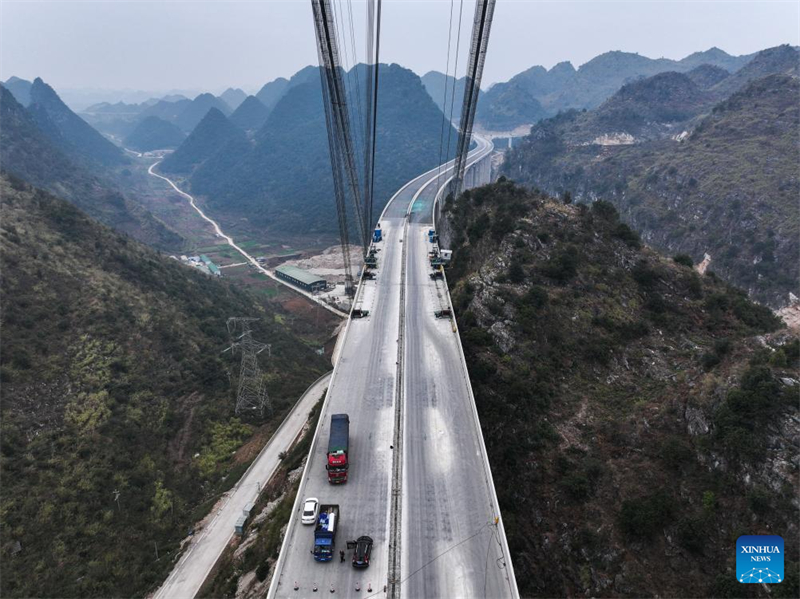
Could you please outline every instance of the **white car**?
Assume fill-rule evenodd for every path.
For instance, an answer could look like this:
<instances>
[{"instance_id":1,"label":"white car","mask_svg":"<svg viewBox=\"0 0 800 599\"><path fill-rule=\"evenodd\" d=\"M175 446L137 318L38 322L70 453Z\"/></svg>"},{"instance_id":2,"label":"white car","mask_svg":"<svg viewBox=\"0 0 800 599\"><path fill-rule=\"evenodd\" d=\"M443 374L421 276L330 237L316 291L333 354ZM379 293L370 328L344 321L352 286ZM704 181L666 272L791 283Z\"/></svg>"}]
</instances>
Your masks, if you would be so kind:
<instances>
[{"instance_id":1,"label":"white car","mask_svg":"<svg viewBox=\"0 0 800 599\"><path fill-rule=\"evenodd\" d=\"M301 519L302 524L315 524L317 519L319 507L319 503L317 498L308 498L304 501Z\"/></svg>"}]
</instances>

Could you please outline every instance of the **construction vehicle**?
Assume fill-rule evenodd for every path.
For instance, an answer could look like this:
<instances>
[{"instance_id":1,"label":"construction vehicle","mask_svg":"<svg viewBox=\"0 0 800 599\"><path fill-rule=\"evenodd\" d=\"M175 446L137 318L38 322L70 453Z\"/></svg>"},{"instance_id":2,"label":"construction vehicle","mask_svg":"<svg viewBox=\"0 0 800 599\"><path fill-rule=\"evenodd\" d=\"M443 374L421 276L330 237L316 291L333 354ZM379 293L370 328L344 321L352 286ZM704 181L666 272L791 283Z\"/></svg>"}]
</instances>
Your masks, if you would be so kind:
<instances>
[{"instance_id":1,"label":"construction vehicle","mask_svg":"<svg viewBox=\"0 0 800 599\"><path fill-rule=\"evenodd\" d=\"M340 514L338 505L321 505L314 533L314 546L313 553L315 561L331 561L334 554L336 532L338 529L338 523Z\"/></svg>"},{"instance_id":2,"label":"construction vehicle","mask_svg":"<svg viewBox=\"0 0 800 599\"><path fill-rule=\"evenodd\" d=\"M444 275L443 271L441 267L437 267L430 275L430 278L434 280L439 279L443 279Z\"/></svg>"},{"instance_id":3,"label":"construction vehicle","mask_svg":"<svg viewBox=\"0 0 800 599\"><path fill-rule=\"evenodd\" d=\"M349 441L349 416L346 414L332 414L331 421L326 467L328 474L328 482L332 484L339 484L347 482L348 471L349 467L348 455Z\"/></svg>"},{"instance_id":4,"label":"construction vehicle","mask_svg":"<svg viewBox=\"0 0 800 599\"><path fill-rule=\"evenodd\" d=\"M452 310L449 308L445 308L434 312L434 314L437 319L446 318L451 318L452 316Z\"/></svg>"}]
</instances>

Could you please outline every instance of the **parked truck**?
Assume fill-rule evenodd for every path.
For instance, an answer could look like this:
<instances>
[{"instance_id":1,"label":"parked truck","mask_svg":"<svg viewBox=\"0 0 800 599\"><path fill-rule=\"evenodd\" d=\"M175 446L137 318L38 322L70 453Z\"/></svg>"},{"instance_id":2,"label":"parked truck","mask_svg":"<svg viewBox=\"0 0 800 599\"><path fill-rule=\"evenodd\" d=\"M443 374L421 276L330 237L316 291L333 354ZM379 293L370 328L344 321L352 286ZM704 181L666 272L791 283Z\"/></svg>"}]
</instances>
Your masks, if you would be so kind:
<instances>
[{"instance_id":1,"label":"parked truck","mask_svg":"<svg viewBox=\"0 0 800 599\"><path fill-rule=\"evenodd\" d=\"M334 484L338 484L347 482L348 471L349 467L348 451L349 447L349 416L346 414L332 414L331 419L329 442L327 457L327 462L328 482Z\"/></svg>"},{"instance_id":2,"label":"parked truck","mask_svg":"<svg viewBox=\"0 0 800 599\"><path fill-rule=\"evenodd\" d=\"M321 505L315 529L313 554L316 561L330 561L333 557L334 553L336 532L339 526L339 516L340 514L338 505Z\"/></svg>"}]
</instances>

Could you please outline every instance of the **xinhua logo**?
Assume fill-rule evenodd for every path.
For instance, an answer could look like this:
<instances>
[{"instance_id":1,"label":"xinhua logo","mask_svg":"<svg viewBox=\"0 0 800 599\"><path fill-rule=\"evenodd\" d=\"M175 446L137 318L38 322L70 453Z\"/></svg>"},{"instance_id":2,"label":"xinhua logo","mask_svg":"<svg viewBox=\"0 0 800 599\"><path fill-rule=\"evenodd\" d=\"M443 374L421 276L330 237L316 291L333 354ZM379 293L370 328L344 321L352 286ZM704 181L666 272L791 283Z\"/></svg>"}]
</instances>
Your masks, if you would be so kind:
<instances>
[{"instance_id":1,"label":"xinhua logo","mask_svg":"<svg viewBox=\"0 0 800 599\"><path fill-rule=\"evenodd\" d=\"M781 583L784 577L784 542L782 537L774 535L745 535L737 538L737 551L736 576L740 583Z\"/></svg>"}]
</instances>

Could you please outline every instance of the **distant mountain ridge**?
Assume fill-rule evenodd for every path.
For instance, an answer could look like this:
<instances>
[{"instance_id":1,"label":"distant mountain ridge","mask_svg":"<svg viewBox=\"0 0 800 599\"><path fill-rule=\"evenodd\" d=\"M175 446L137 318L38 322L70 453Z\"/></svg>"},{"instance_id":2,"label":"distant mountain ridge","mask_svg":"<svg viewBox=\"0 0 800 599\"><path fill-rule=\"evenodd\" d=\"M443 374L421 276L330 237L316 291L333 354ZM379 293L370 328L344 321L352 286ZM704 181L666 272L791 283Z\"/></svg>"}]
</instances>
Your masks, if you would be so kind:
<instances>
[{"instance_id":1,"label":"distant mountain ridge","mask_svg":"<svg viewBox=\"0 0 800 599\"><path fill-rule=\"evenodd\" d=\"M13 76L3 83L3 86L14 95L14 96L21 105L27 107L30 103L30 90L32 86L32 82L20 78L15 76Z\"/></svg>"},{"instance_id":2,"label":"distant mountain ridge","mask_svg":"<svg viewBox=\"0 0 800 599\"><path fill-rule=\"evenodd\" d=\"M437 71L430 71L421 77L421 79L426 90L442 112L449 117L452 108L453 120L457 122L460 118L466 81L466 76L456 80L453 76L446 76L442 73ZM483 92L479 90L479 98Z\"/></svg>"},{"instance_id":3,"label":"distant mountain ridge","mask_svg":"<svg viewBox=\"0 0 800 599\"><path fill-rule=\"evenodd\" d=\"M712 48L706 51L694 53L680 60L646 58L638 54L616 51L607 52L588 61L577 69L569 62L562 62L548 70L541 66L535 66L512 77L509 81L495 84L481 94L475 122L484 129L506 131L524 125L531 125L541 118L545 118L570 109L592 109L599 105L627 83L668 71L685 73L701 65L713 65L731 73L745 66L755 55L732 56L717 48ZM426 75L426 87L436 103L441 103L442 73L432 72ZM454 85L450 76L448 85Z\"/></svg>"},{"instance_id":4,"label":"distant mountain ridge","mask_svg":"<svg viewBox=\"0 0 800 599\"><path fill-rule=\"evenodd\" d=\"M718 98L722 99L743 88L752 81L773 74L782 74L796 76L800 74L800 52L798 48L787 45L783 45L772 48L766 49L758 53L740 69L727 78L720 81L712 89Z\"/></svg>"},{"instance_id":5,"label":"distant mountain ridge","mask_svg":"<svg viewBox=\"0 0 800 599\"><path fill-rule=\"evenodd\" d=\"M224 101L231 111L236 110L239 106L248 96L244 91L238 88L228 88L218 97Z\"/></svg>"},{"instance_id":6,"label":"distant mountain ridge","mask_svg":"<svg viewBox=\"0 0 800 599\"><path fill-rule=\"evenodd\" d=\"M175 118L174 123L186 133L190 133L212 108L217 109L227 117L232 111L230 107L222 100L209 93L205 93L199 95L187 105L185 109Z\"/></svg>"},{"instance_id":7,"label":"distant mountain ridge","mask_svg":"<svg viewBox=\"0 0 800 599\"><path fill-rule=\"evenodd\" d=\"M156 247L174 249L180 247L183 241L181 237L166 227L140 206L126 197L84 164L76 163L70 155L58 146L40 129L32 116L4 86L0 87L0 169L23 179L31 184L48 190L68 200L96 219Z\"/></svg>"},{"instance_id":8,"label":"distant mountain ridge","mask_svg":"<svg viewBox=\"0 0 800 599\"><path fill-rule=\"evenodd\" d=\"M175 152L166 157L159 167L164 172L179 174L188 174L196 167L216 154L229 142L235 139L246 141L243 131L233 125L225 115L216 108L211 107L201 121Z\"/></svg>"},{"instance_id":9,"label":"distant mountain ridge","mask_svg":"<svg viewBox=\"0 0 800 599\"><path fill-rule=\"evenodd\" d=\"M227 116L234 110L222 97L216 97L209 93L203 93L190 100L178 93L158 99L153 98L139 104L127 104L120 102L115 104L103 103L90 106L81 113L93 126L106 133L120 137L128 137L141 122L150 117L156 117L177 126L186 134L190 133L212 107L217 109ZM241 90L228 89L226 93L229 101L237 106L236 101Z\"/></svg>"},{"instance_id":10,"label":"distant mountain ridge","mask_svg":"<svg viewBox=\"0 0 800 599\"><path fill-rule=\"evenodd\" d=\"M234 140L237 150L229 146L203 162L190 177L191 191L206 197L209 207L230 214L244 215L259 226L279 228L283 231L335 234L337 230L325 116L318 67L303 69L292 78L293 82L254 137L254 145L248 146ZM392 194L406 181L438 164L442 114L426 92L419 77L398 65L381 65L379 93L377 153L375 191L375 209L377 214ZM453 146L458 135L451 129ZM354 69L365 69L362 64Z\"/></svg>"},{"instance_id":11,"label":"distant mountain ridge","mask_svg":"<svg viewBox=\"0 0 800 599\"><path fill-rule=\"evenodd\" d=\"M286 91L288 87L288 80L282 77L278 78L265 84L255 95L258 100L270 111L277 103Z\"/></svg>"},{"instance_id":12,"label":"distant mountain ridge","mask_svg":"<svg viewBox=\"0 0 800 599\"><path fill-rule=\"evenodd\" d=\"M248 96L238 107L229 118L231 122L240 128L245 131L255 131L261 128L266 121L270 112L264 104L255 96Z\"/></svg>"},{"instance_id":13,"label":"distant mountain ridge","mask_svg":"<svg viewBox=\"0 0 800 599\"><path fill-rule=\"evenodd\" d=\"M40 78L35 78L30 90L30 103L27 108L37 125L51 140L54 144L69 154L74 153L84 159L106 166L118 165L129 162L120 149L106 139L66 106L51 87L43 82Z\"/></svg>"},{"instance_id":14,"label":"distant mountain ridge","mask_svg":"<svg viewBox=\"0 0 800 599\"><path fill-rule=\"evenodd\" d=\"M708 92L700 89L688 75L675 72L664 72L649 78L627 84L597 108L578 117L582 125L576 129L575 133L583 136L582 142L591 141L594 137L605 134L624 133L632 136L639 141L680 133L674 129L676 125L687 122L712 106L714 97Z\"/></svg>"},{"instance_id":15,"label":"distant mountain ridge","mask_svg":"<svg viewBox=\"0 0 800 599\"><path fill-rule=\"evenodd\" d=\"M180 128L173 124L154 116L150 116L141 121L131 133L123 140L123 144L127 147L137 151L144 152L161 149L169 149L177 147L182 143L186 136Z\"/></svg>"},{"instance_id":16,"label":"distant mountain ridge","mask_svg":"<svg viewBox=\"0 0 800 599\"><path fill-rule=\"evenodd\" d=\"M685 75L701 89L707 90L726 78L730 75L729 71L717 66L708 64L703 64L687 72Z\"/></svg>"},{"instance_id":17,"label":"distant mountain ridge","mask_svg":"<svg viewBox=\"0 0 800 599\"><path fill-rule=\"evenodd\" d=\"M282 77L280 77L264 85L259 91L256 96L267 109L269 113L274 109L278 102L294 87L305 83L312 82L319 77L319 72L318 67L310 65L298 71L288 80Z\"/></svg>"},{"instance_id":18,"label":"distant mountain ridge","mask_svg":"<svg viewBox=\"0 0 800 599\"><path fill-rule=\"evenodd\" d=\"M797 166L800 161L800 105L800 80L796 75L800 57L797 50L786 46L762 51L737 73L702 91L691 79L691 74L665 73L625 86L597 109L585 113L573 110L540 122L508 155L502 170L519 181L552 194L570 193L576 200L590 202L600 198L613 202L624 218L641 232L648 243L667 252L687 254L699 262L707 252L712 258L711 269L748 292L755 298L776 308L789 303L789 292L800 297L800 279L795 268L800 251L800 222L797 215L797 198L800 194ZM739 83L745 85L720 102L719 97Z\"/></svg>"}]
</instances>

